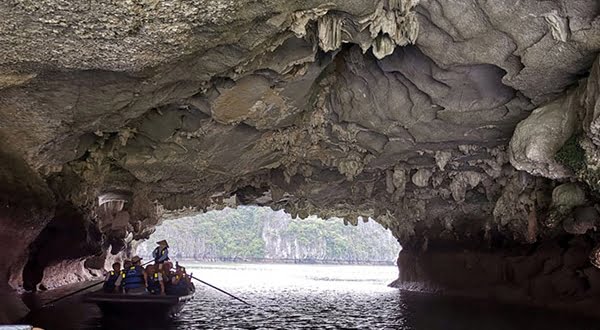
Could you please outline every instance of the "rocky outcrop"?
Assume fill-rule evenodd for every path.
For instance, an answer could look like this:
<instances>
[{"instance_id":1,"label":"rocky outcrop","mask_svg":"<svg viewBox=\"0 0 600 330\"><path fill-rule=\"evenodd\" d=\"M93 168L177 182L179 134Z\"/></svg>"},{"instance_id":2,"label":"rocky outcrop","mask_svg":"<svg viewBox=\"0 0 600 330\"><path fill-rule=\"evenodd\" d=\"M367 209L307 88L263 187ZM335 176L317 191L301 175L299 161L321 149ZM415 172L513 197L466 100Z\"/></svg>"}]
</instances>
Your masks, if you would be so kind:
<instances>
[{"instance_id":1,"label":"rocky outcrop","mask_svg":"<svg viewBox=\"0 0 600 330\"><path fill-rule=\"evenodd\" d=\"M392 284L398 288L416 289L472 297L489 298L512 303L516 301L529 305L541 306L595 316L597 312L600 277L600 270L589 263L587 256L592 250L593 244L579 236L569 240L546 242L533 246L491 246L485 250L453 245L437 246L431 243L428 250L413 250L405 247L398 260L400 272L399 279Z\"/></svg>"},{"instance_id":2,"label":"rocky outcrop","mask_svg":"<svg viewBox=\"0 0 600 330\"><path fill-rule=\"evenodd\" d=\"M479 254L491 238L511 244L542 244L581 235L595 243L598 143L597 115L599 86L600 12L597 1L477 1L443 2L431 0L321 1L156 1L73 3L12 0L0 3L0 43L11 47L0 48L0 154L7 160L0 169L2 205L0 224L6 243L16 247L0 268L0 286L22 287L26 268L29 287L58 267L101 266L100 259L130 250L137 240L146 238L162 219L235 204L267 205L300 216L342 217L354 224L359 216L371 217L390 230L404 244L425 247L442 242L448 247L466 245ZM575 180L586 201L566 208L553 200L554 189ZM70 237L60 244L53 237Z\"/></svg>"},{"instance_id":3,"label":"rocky outcrop","mask_svg":"<svg viewBox=\"0 0 600 330\"><path fill-rule=\"evenodd\" d=\"M572 93L567 96L533 111L531 115L517 126L510 145L511 162L517 169L554 179L562 179L569 178L572 174L569 168L555 159L556 154L560 149L574 133L576 128L578 107L577 101L580 97L576 93Z\"/></svg>"}]
</instances>

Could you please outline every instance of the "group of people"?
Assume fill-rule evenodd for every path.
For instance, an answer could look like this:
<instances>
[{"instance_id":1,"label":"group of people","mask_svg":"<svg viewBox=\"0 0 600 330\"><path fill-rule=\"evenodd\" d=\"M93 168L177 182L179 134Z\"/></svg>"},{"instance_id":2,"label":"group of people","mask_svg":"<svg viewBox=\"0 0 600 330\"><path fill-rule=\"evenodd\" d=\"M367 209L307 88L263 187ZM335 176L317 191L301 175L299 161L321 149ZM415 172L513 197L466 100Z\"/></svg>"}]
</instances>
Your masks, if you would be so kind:
<instances>
[{"instance_id":1,"label":"group of people","mask_svg":"<svg viewBox=\"0 0 600 330\"><path fill-rule=\"evenodd\" d=\"M166 295L186 295L195 289L191 279L191 275L187 274L185 268L176 264L174 271L173 264L169 261L168 252L168 244L165 239L156 243L159 245L153 252L154 264L147 265L144 270L142 263L142 258L136 256L129 260L125 260L122 269L120 263L116 262L112 265L113 269L106 276L103 289L107 293L147 294Z\"/></svg>"}]
</instances>

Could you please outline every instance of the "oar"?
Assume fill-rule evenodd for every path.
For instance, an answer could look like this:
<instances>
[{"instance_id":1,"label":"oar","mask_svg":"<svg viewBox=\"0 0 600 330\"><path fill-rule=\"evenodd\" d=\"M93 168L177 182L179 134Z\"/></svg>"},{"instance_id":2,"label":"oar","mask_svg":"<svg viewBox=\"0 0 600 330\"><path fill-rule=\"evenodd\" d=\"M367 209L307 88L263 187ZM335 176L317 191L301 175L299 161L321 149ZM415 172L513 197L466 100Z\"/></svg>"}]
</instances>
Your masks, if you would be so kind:
<instances>
[{"instance_id":1,"label":"oar","mask_svg":"<svg viewBox=\"0 0 600 330\"><path fill-rule=\"evenodd\" d=\"M41 308L43 308L47 306L55 303L59 301L72 296L78 293L104 283L104 281L101 281L88 286L70 293L64 296L60 297L42 305ZM147 265L155 260L151 260L141 265L143 266Z\"/></svg>"},{"instance_id":2,"label":"oar","mask_svg":"<svg viewBox=\"0 0 600 330\"><path fill-rule=\"evenodd\" d=\"M59 301L74 295L78 293L86 290L96 286L104 283L104 281L99 281L99 282L85 287L81 289L75 291L64 296L60 297L42 305L41 308L43 308L53 304Z\"/></svg>"},{"instance_id":3,"label":"oar","mask_svg":"<svg viewBox=\"0 0 600 330\"><path fill-rule=\"evenodd\" d=\"M233 298L247 305L252 306L254 307L255 306L238 297L234 296L234 295L223 290L200 279L194 276L190 275L190 277L206 285L223 293L228 295Z\"/></svg>"}]
</instances>

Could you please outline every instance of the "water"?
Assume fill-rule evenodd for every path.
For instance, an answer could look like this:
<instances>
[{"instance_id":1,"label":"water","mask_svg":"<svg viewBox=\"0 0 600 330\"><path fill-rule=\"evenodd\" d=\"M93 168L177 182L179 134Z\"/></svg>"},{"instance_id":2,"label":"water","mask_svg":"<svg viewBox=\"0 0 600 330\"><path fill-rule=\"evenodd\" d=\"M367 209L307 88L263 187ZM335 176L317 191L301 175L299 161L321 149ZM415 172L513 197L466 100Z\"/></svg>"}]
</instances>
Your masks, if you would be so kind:
<instances>
[{"instance_id":1,"label":"water","mask_svg":"<svg viewBox=\"0 0 600 330\"><path fill-rule=\"evenodd\" d=\"M440 297L426 294L403 292L387 287L388 282L396 278L397 268L393 266L357 266L242 264L196 264L187 268L189 272L252 303L255 307L247 306L221 293L196 283L198 290L195 298L176 319L166 323L157 324L153 321L141 320L126 324L103 319L95 306L82 304L75 298L53 308L31 315L31 322L50 330L57 329L291 329L342 329L461 330L542 329L546 330L581 329L600 329L599 322L534 309L506 306L487 302Z\"/></svg>"}]
</instances>

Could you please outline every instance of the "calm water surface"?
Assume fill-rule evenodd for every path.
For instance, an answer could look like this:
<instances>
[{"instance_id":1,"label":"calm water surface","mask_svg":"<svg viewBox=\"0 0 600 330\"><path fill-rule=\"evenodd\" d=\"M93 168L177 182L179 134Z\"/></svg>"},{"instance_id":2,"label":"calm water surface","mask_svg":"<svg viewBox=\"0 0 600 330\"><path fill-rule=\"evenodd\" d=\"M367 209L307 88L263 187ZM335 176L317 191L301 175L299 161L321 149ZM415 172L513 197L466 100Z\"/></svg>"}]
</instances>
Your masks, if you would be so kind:
<instances>
[{"instance_id":1,"label":"calm water surface","mask_svg":"<svg viewBox=\"0 0 600 330\"><path fill-rule=\"evenodd\" d=\"M31 315L29 321L49 329L286 329L341 329L464 330L525 329L529 330L600 329L600 322L565 316L538 310L513 307L484 302L440 297L431 295L402 292L386 286L397 276L397 268L393 266L354 266L243 264L196 264L188 267L188 272L212 284L220 287L252 303L255 307L247 306L221 293L197 283L196 297L177 318L167 323L158 324L153 321L143 320L127 323L104 319L93 305L82 304L77 297L59 305Z\"/></svg>"}]
</instances>

